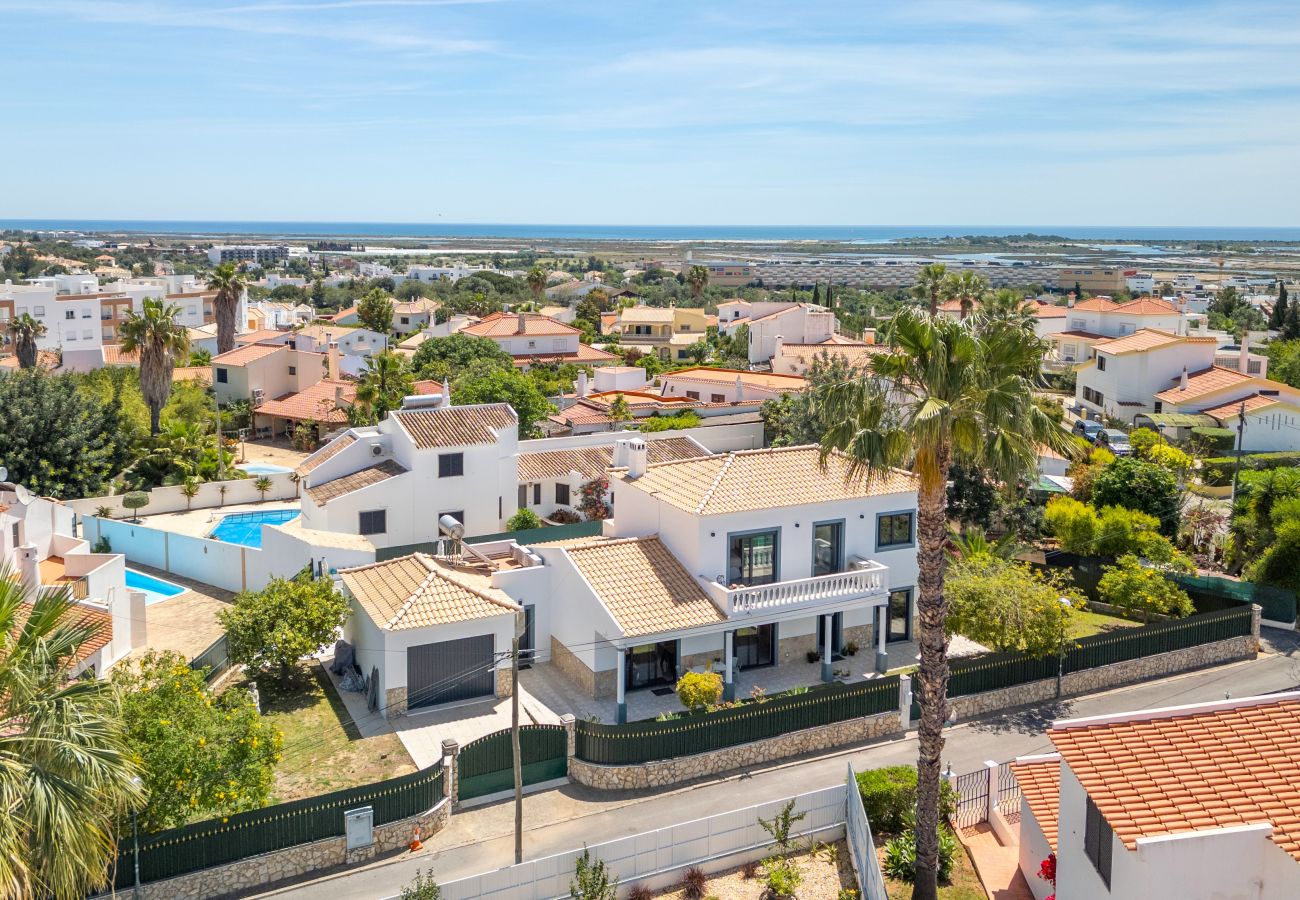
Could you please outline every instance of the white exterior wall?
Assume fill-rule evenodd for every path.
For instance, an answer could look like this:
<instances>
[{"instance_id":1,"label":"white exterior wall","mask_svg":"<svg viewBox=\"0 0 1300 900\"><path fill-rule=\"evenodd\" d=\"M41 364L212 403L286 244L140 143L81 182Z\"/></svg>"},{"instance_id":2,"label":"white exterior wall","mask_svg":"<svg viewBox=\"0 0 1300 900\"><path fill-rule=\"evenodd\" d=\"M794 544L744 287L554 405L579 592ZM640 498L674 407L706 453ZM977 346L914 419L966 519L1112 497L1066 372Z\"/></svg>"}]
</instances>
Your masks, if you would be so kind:
<instances>
[{"instance_id":1,"label":"white exterior wall","mask_svg":"<svg viewBox=\"0 0 1300 900\"><path fill-rule=\"evenodd\" d=\"M690 374L667 373L660 376L663 396L686 398L689 392L699 393L698 399L704 402L717 402L734 403L742 400L747 401L777 399L787 392L776 388L763 387L743 382L738 389L734 379L726 381L720 380L716 381L692 378ZM714 401L714 394L723 398L719 401Z\"/></svg>"},{"instance_id":2,"label":"white exterior wall","mask_svg":"<svg viewBox=\"0 0 1300 900\"><path fill-rule=\"evenodd\" d=\"M605 671L617 667L617 655L607 641L621 633L613 618L575 567L565 559L565 551L558 547L533 547L533 551L543 559L546 573L549 577L547 603L538 605L539 613L543 605L554 606L548 613L549 633L592 671ZM519 599L512 593L512 599Z\"/></svg>"},{"instance_id":3,"label":"white exterior wall","mask_svg":"<svg viewBox=\"0 0 1300 900\"><path fill-rule=\"evenodd\" d=\"M829 339L837 330L835 315L828 310L809 309L805 306L790 307L788 311L769 319L761 319L764 314L760 309L765 304L754 304L753 313L755 318L749 322L749 362L754 363L767 362L775 353L776 340L779 336L787 343L816 344Z\"/></svg>"},{"instance_id":4,"label":"white exterior wall","mask_svg":"<svg viewBox=\"0 0 1300 900\"><path fill-rule=\"evenodd\" d=\"M1269 452L1292 451L1300 449L1300 408L1282 406L1264 410L1256 414L1247 414L1245 430L1242 439L1244 449L1248 452ZM1237 421L1235 416L1231 421L1225 423L1225 427L1236 428Z\"/></svg>"},{"instance_id":5,"label":"white exterior wall","mask_svg":"<svg viewBox=\"0 0 1300 900\"><path fill-rule=\"evenodd\" d=\"M1055 891L1050 883L1038 877L1038 872L1042 863L1053 851L1035 818L1028 804L1022 796L1020 803L1020 818L1018 866L1036 900L1044 900Z\"/></svg>"},{"instance_id":6,"label":"white exterior wall","mask_svg":"<svg viewBox=\"0 0 1300 900\"><path fill-rule=\"evenodd\" d=\"M298 350L326 353L328 348L328 342L336 342L342 355L366 356L382 351L386 344L385 336L372 330L364 328L339 328L328 332L328 341L323 332L319 339L316 335L301 332L285 335L284 342L291 340Z\"/></svg>"},{"instance_id":7,"label":"white exterior wall","mask_svg":"<svg viewBox=\"0 0 1300 900\"><path fill-rule=\"evenodd\" d=\"M1095 350L1093 364L1078 370L1076 385L1076 401L1090 410L1098 410L1129 423L1138 412L1151 412L1154 408L1154 395L1170 387L1186 368L1188 372L1195 372L1213 365L1215 347L1207 343L1182 343L1143 352L1114 355ZM1100 391L1104 398L1104 408L1084 400L1084 388ZM1137 402L1141 406L1123 406L1122 401ZM1103 372L1097 363L1104 357L1106 368Z\"/></svg>"},{"instance_id":8,"label":"white exterior wall","mask_svg":"<svg viewBox=\"0 0 1300 900\"><path fill-rule=\"evenodd\" d=\"M491 338L511 356L521 356L542 355L558 353L577 353L580 335L575 333L563 335L513 335Z\"/></svg>"}]
</instances>

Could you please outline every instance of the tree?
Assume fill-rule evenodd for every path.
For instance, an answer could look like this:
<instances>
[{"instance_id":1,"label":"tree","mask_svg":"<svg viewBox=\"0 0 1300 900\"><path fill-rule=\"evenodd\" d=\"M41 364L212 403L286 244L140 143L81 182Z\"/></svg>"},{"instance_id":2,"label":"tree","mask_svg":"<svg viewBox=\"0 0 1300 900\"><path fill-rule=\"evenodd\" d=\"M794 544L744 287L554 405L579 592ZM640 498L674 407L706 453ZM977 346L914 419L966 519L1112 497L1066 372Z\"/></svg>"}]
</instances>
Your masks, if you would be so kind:
<instances>
[{"instance_id":1,"label":"tree","mask_svg":"<svg viewBox=\"0 0 1300 900\"><path fill-rule=\"evenodd\" d=\"M991 318L1006 320L1032 331L1037 320L1036 303L1015 290L1007 288L1002 288L994 291L984 291L979 298L979 309L982 314Z\"/></svg>"},{"instance_id":2,"label":"tree","mask_svg":"<svg viewBox=\"0 0 1300 900\"><path fill-rule=\"evenodd\" d=\"M441 900L441 890L432 874L426 874L418 869L414 879L409 885L403 885L398 900Z\"/></svg>"},{"instance_id":3,"label":"tree","mask_svg":"<svg viewBox=\"0 0 1300 900\"><path fill-rule=\"evenodd\" d=\"M46 325L25 312L9 320L8 333L13 344L19 367L23 369L32 369L36 366L38 358L37 340L47 333Z\"/></svg>"},{"instance_id":4,"label":"tree","mask_svg":"<svg viewBox=\"0 0 1300 900\"><path fill-rule=\"evenodd\" d=\"M550 414L554 409L532 379L512 367L508 370L498 368L490 362L479 362L468 369L452 384L452 398L457 405L490 403L509 403L519 418L519 438L540 437L540 431L536 424Z\"/></svg>"},{"instance_id":5,"label":"tree","mask_svg":"<svg viewBox=\"0 0 1300 900\"><path fill-rule=\"evenodd\" d=\"M400 408L403 399L414 392L414 380L403 358L392 351L384 351L369 357L356 387L354 402L348 411L349 421L355 424L373 424L386 417L387 413Z\"/></svg>"},{"instance_id":6,"label":"tree","mask_svg":"<svg viewBox=\"0 0 1300 900\"><path fill-rule=\"evenodd\" d=\"M1283 339L1289 341L1300 340L1300 302L1295 303L1289 303L1286 313L1286 317L1282 332Z\"/></svg>"},{"instance_id":7,"label":"tree","mask_svg":"<svg viewBox=\"0 0 1300 900\"><path fill-rule=\"evenodd\" d=\"M1098 507L1121 506L1145 512L1159 520L1161 533L1171 536L1177 533L1181 495L1175 475L1168 470L1154 463L1132 457L1123 457L1104 467L1095 477L1092 484L1092 503Z\"/></svg>"},{"instance_id":8,"label":"tree","mask_svg":"<svg viewBox=\"0 0 1300 900\"><path fill-rule=\"evenodd\" d=\"M421 378L440 380L459 374L480 360L487 361L502 369L513 369L513 358L494 341L489 338L472 336L459 333L448 336L427 340L418 347L411 361L411 368Z\"/></svg>"},{"instance_id":9,"label":"tree","mask_svg":"<svg viewBox=\"0 0 1300 900\"><path fill-rule=\"evenodd\" d=\"M326 304L326 293L322 278L315 278L310 291L310 299L313 307L317 309L323 308Z\"/></svg>"},{"instance_id":10,"label":"tree","mask_svg":"<svg viewBox=\"0 0 1300 900\"><path fill-rule=\"evenodd\" d=\"M9 471L10 479L40 494L63 499L98 496L107 493L109 480L126 466L138 432L124 419L120 398L113 393L107 401L89 391L78 389L84 378L74 375L51 375L40 370L28 370L0 376L0 459Z\"/></svg>"},{"instance_id":11,"label":"tree","mask_svg":"<svg viewBox=\"0 0 1300 900\"><path fill-rule=\"evenodd\" d=\"M610 874L604 861L592 858L585 844L583 854L575 861L575 873L569 887L571 900L616 900L617 894L618 878Z\"/></svg>"},{"instance_id":12,"label":"tree","mask_svg":"<svg viewBox=\"0 0 1300 900\"><path fill-rule=\"evenodd\" d=\"M150 435L158 435L161 412L171 393L173 371L178 358L185 356L189 350L188 329L177 321L181 311L179 306L159 299L145 297L140 314L130 311L120 329L121 349L128 353L138 353L141 390L150 411Z\"/></svg>"},{"instance_id":13,"label":"tree","mask_svg":"<svg viewBox=\"0 0 1300 900\"><path fill-rule=\"evenodd\" d=\"M185 478L181 486L181 491L187 502L187 510L192 509L192 502L199 492L201 483L197 477L190 476Z\"/></svg>"},{"instance_id":14,"label":"tree","mask_svg":"<svg viewBox=\"0 0 1300 900\"><path fill-rule=\"evenodd\" d=\"M1221 289L1207 307L1208 318L1210 327L1230 331L1239 339L1245 331L1267 328L1267 321L1262 313L1233 287L1226 287Z\"/></svg>"},{"instance_id":15,"label":"tree","mask_svg":"<svg viewBox=\"0 0 1300 900\"><path fill-rule=\"evenodd\" d=\"M139 523L138 510L147 506L149 502L149 493L142 491L131 491L124 495L122 499L122 506L136 514L133 521Z\"/></svg>"},{"instance_id":16,"label":"tree","mask_svg":"<svg viewBox=\"0 0 1300 900\"><path fill-rule=\"evenodd\" d=\"M217 328L217 350L218 354L227 352L234 348L235 336L238 327L237 316L239 304L246 289L245 277L237 270L233 263L222 263L216 267L209 277L207 285L208 289L216 291L214 306Z\"/></svg>"},{"instance_id":17,"label":"tree","mask_svg":"<svg viewBox=\"0 0 1300 900\"><path fill-rule=\"evenodd\" d=\"M521 508L507 520L507 530L513 532L541 528L543 524L539 516L529 508Z\"/></svg>"},{"instance_id":18,"label":"tree","mask_svg":"<svg viewBox=\"0 0 1300 900\"><path fill-rule=\"evenodd\" d=\"M709 358L711 352L709 344L704 340L699 340L687 347L686 351L695 365L700 366L705 364Z\"/></svg>"},{"instance_id":19,"label":"tree","mask_svg":"<svg viewBox=\"0 0 1300 900\"><path fill-rule=\"evenodd\" d=\"M1157 445L1166 443L1164 437L1154 429L1140 426L1129 433L1129 441L1134 455L1141 459L1147 458L1150 450Z\"/></svg>"},{"instance_id":20,"label":"tree","mask_svg":"<svg viewBox=\"0 0 1300 900\"><path fill-rule=\"evenodd\" d=\"M928 310L931 315L937 315L939 301L945 290L946 265L939 263L932 263L924 266L917 272L917 279L911 291L913 297L928 302Z\"/></svg>"},{"instance_id":21,"label":"tree","mask_svg":"<svg viewBox=\"0 0 1300 900\"><path fill-rule=\"evenodd\" d=\"M950 634L959 634L998 651L1018 651L1037 657L1058 654L1071 633L1073 608L1083 606L1084 600L1074 589L1064 584L1062 575L1041 575L1025 564L1001 559L988 552L952 561L946 577L945 590L950 607L947 625Z\"/></svg>"},{"instance_id":22,"label":"tree","mask_svg":"<svg viewBox=\"0 0 1300 900\"><path fill-rule=\"evenodd\" d=\"M764 401L760 407L760 415L764 422L765 440L771 447L794 446L820 442L826 428L819 391L831 385L853 378L854 370L842 357L833 357L820 352L814 358L805 377L809 384L809 389L799 393L787 393L778 398Z\"/></svg>"},{"instance_id":23,"label":"tree","mask_svg":"<svg viewBox=\"0 0 1300 900\"><path fill-rule=\"evenodd\" d=\"M944 583L947 530L946 486L952 462L978 466L1007 484L1036 469L1038 448L1041 443L1065 453L1072 452L1068 436L1033 403L1034 386L1047 345L1026 330L980 316L955 322L906 307L890 321L891 351L872 356L866 366L847 381L831 384L819 392L829 427L821 443L824 460L837 450L847 453L854 477L873 477L906 466L918 475L917 545L920 663L916 684L922 714L919 725L916 888L916 900L936 900L939 859L939 782L948 674Z\"/></svg>"},{"instance_id":24,"label":"tree","mask_svg":"<svg viewBox=\"0 0 1300 900\"><path fill-rule=\"evenodd\" d=\"M261 501L264 502L266 494L272 489L273 484L270 478L265 476L261 476L255 480L254 487L259 491Z\"/></svg>"},{"instance_id":25,"label":"tree","mask_svg":"<svg viewBox=\"0 0 1300 900\"><path fill-rule=\"evenodd\" d=\"M264 590L237 594L233 606L219 612L218 619L227 632L231 659L256 671L278 671L281 685L286 685L298 661L330 643L348 615L349 607L346 598L335 590L330 579L315 580L303 574L292 579L274 578Z\"/></svg>"},{"instance_id":26,"label":"tree","mask_svg":"<svg viewBox=\"0 0 1300 900\"><path fill-rule=\"evenodd\" d=\"M988 282L973 271L964 270L946 276L943 286L943 292L948 296L958 301L960 306L960 318L964 319L974 310L977 300L988 291Z\"/></svg>"},{"instance_id":27,"label":"tree","mask_svg":"<svg viewBox=\"0 0 1300 900\"><path fill-rule=\"evenodd\" d=\"M525 278L528 288L532 295L535 302L540 302L546 287L548 278L547 273L539 266L533 266L526 274Z\"/></svg>"},{"instance_id":28,"label":"tree","mask_svg":"<svg viewBox=\"0 0 1300 900\"><path fill-rule=\"evenodd\" d=\"M717 705L721 700L723 692L723 683L720 674L711 671L699 672L688 671L681 676L676 685L676 693L680 703L690 711L701 711Z\"/></svg>"},{"instance_id":29,"label":"tree","mask_svg":"<svg viewBox=\"0 0 1300 900\"><path fill-rule=\"evenodd\" d=\"M134 781L137 775L111 684L99 679L74 677L79 648L91 638L97 629L81 617L68 586L32 589L12 570L0 569L0 776L4 813L0 820L0 896L81 898L106 884L110 864L116 855L116 829L129 809L143 803L144 793Z\"/></svg>"},{"instance_id":30,"label":"tree","mask_svg":"<svg viewBox=\"0 0 1300 900\"><path fill-rule=\"evenodd\" d=\"M1287 289L1285 283L1279 280L1278 285L1278 296L1273 306L1268 323L1268 329L1273 330L1281 330L1286 323L1289 301Z\"/></svg>"},{"instance_id":31,"label":"tree","mask_svg":"<svg viewBox=\"0 0 1300 900\"><path fill-rule=\"evenodd\" d=\"M614 423L619 423L628 421L632 419L631 410L625 395L619 392L609 404L608 415Z\"/></svg>"},{"instance_id":32,"label":"tree","mask_svg":"<svg viewBox=\"0 0 1300 900\"><path fill-rule=\"evenodd\" d=\"M392 331L394 311L394 304L392 298L381 289L376 288L368 293L357 302L357 316L363 326L381 334L386 335Z\"/></svg>"},{"instance_id":33,"label":"tree","mask_svg":"<svg viewBox=\"0 0 1300 900\"><path fill-rule=\"evenodd\" d=\"M685 280L693 299L698 300L703 293L709 282L709 273L706 267L699 265L692 265L688 270L685 276Z\"/></svg>"},{"instance_id":34,"label":"tree","mask_svg":"<svg viewBox=\"0 0 1300 900\"><path fill-rule=\"evenodd\" d=\"M201 367L205 368L211 365L212 353L205 349L195 349L190 351L189 357L187 363L188 367Z\"/></svg>"},{"instance_id":35,"label":"tree","mask_svg":"<svg viewBox=\"0 0 1300 900\"><path fill-rule=\"evenodd\" d=\"M1136 613L1146 621L1154 614L1181 617L1189 616L1194 609L1191 599L1183 589L1171 581L1159 570L1143 565L1137 556L1129 554L1120 557L1116 565L1105 567L1098 585L1098 595L1102 602Z\"/></svg>"},{"instance_id":36,"label":"tree","mask_svg":"<svg viewBox=\"0 0 1300 900\"><path fill-rule=\"evenodd\" d=\"M1300 341L1292 340L1273 340L1266 345L1265 352L1269 359L1268 377L1273 380L1280 381L1294 387L1300 387Z\"/></svg>"},{"instance_id":37,"label":"tree","mask_svg":"<svg viewBox=\"0 0 1300 900\"><path fill-rule=\"evenodd\" d=\"M277 728L262 716L248 691L232 689L216 695L208 688L202 670L192 670L185 658L175 653L151 651L129 664L116 667L111 681L119 693L128 741L148 794L148 803L140 812L140 827L151 832L214 816L224 816L264 806L269 800L283 739Z\"/></svg>"}]
</instances>

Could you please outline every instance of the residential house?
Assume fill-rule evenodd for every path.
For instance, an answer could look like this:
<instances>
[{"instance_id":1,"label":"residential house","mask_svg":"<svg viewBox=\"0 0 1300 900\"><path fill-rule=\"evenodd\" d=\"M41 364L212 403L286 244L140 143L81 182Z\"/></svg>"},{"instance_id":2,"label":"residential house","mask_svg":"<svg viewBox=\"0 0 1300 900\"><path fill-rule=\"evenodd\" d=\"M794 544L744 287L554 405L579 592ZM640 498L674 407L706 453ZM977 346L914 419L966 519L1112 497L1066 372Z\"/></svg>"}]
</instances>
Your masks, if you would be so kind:
<instances>
[{"instance_id":1,"label":"residential house","mask_svg":"<svg viewBox=\"0 0 1300 900\"><path fill-rule=\"evenodd\" d=\"M1045 338L1066 330L1070 307L1028 299L1025 304L1034 317L1034 332L1040 338ZM949 318L960 319L962 307L960 300L949 300L937 306L939 315Z\"/></svg>"},{"instance_id":2,"label":"residential house","mask_svg":"<svg viewBox=\"0 0 1300 900\"><path fill-rule=\"evenodd\" d=\"M294 349L282 344L249 344L212 357L213 383L218 402L223 404L249 400L255 407L266 400L301 391L319 382L329 374L327 354Z\"/></svg>"},{"instance_id":3,"label":"residential house","mask_svg":"<svg viewBox=\"0 0 1300 900\"><path fill-rule=\"evenodd\" d=\"M1017 759L1012 768L1021 789L1019 867L1037 900L1054 892L1057 900L1093 900L1106 897L1181 900L1188 898L1251 898L1255 900L1298 900L1300 893L1300 781L1290 775L1291 762L1300 751L1300 691L1058 721L1046 733L1057 752ZM1056 887L1037 877L1042 860L1055 853Z\"/></svg>"},{"instance_id":4,"label":"residential house","mask_svg":"<svg viewBox=\"0 0 1300 900\"><path fill-rule=\"evenodd\" d=\"M127 588L125 562L121 553L93 553L88 542L75 536L75 511L57 500L37 496L14 482L0 481L0 563L31 587L67 587L76 602L65 621L94 628L91 639L79 647L73 673L89 672L102 677L132 649L146 645L145 594Z\"/></svg>"},{"instance_id":5,"label":"residential house","mask_svg":"<svg viewBox=\"0 0 1300 900\"><path fill-rule=\"evenodd\" d=\"M1196 370L1213 365L1217 340L1211 337L1189 336L1148 327L1122 337L1100 338L1089 345L1089 361L1076 367L1076 403L1095 417L1107 416L1130 423L1138 412L1153 412L1156 394L1163 389L1187 367Z\"/></svg>"},{"instance_id":6,"label":"residential house","mask_svg":"<svg viewBox=\"0 0 1300 900\"><path fill-rule=\"evenodd\" d=\"M754 363L766 363L774 356L778 337L783 343L798 344L819 344L830 340L838 331L838 324L833 312L823 306L787 301L757 301L731 300L719 305L718 326L720 332L730 336L743 325L749 327L749 362Z\"/></svg>"},{"instance_id":7,"label":"residential house","mask_svg":"<svg viewBox=\"0 0 1300 900\"><path fill-rule=\"evenodd\" d=\"M581 330L541 315L520 312L516 313L496 313L460 330L465 334L492 339L514 358L516 367L527 369L532 363L576 363L582 365L599 366L618 363L619 356L580 342Z\"/></svg>"},{"instance_id":8,"label":"residential house","mask_svg":"<svg viewBox=\"0 0 1300 900\"><path fill-rule=\"evenodd\" d=\"M1170 386L1155 395L1150 418L1159 423L1161 415L1199 414L1213 420L1202 423L1236 430L1244 417L1241 439L1242 450L1249 452L1268 452L1300 449L1300 390L1286 384L1237 370L1212 367L1180 374Z\"/></svg>"},{"instance_id":9,"label":"residential house","mask_svg":"<svg viewBox=\"0 0 1300 900\"><path fill-rule=\"evenodd\" d=\"M800 393L807 389L808 383L802 376L716 368L696 367L664 373L659 376L663 397L678 397L709 402L730 404L756 400L777 399L788 393Z\"/></svg>"},{"instance_id":10,"label":"residential house","mask_svg":"<svg viewBox=\"0 0 1300 900\"><path fill-rule=\"evenodd\" d=\"M435 323L436 310L440 307L436 301L418 297L408 301L400 301L394 304L393 331L397 334L408 334L422 331Z\"/></svg>"},{"instance_id":11,"label":"residential house","mask_svg":"<svg viewBox=\"0 0 1300 900\"><path fill-rule=\"evenodd\" d=\"M1073 302L1066 308L1065 327L1047 334L1054 344L1054 358L1064 362L1083 362L1090 358L1089 348L1098 341L1109 338L1126 336L1142 329L1153 329L1181 335L1189 334L1194 330L1191 326L1193 318L1172 303L1159 298L1143 297L1124 303L1116 303L1104 297L1095 297L1081 302Z\"/></svg>"},{"instance_id":12,"label":"residential house","mask_svg":"<svg viewBox=\"0 0 1300 900\"><path fill-rule=\"evenodd\" d=\"M883 346L835 335L826 341L813 344L799 344L787 343L782 339L777 340L771 362L772 374L806 376L814 361L820 358L825 360L840 359L853 368L865 367L870 357L887 351Z\"/></svg>"},{"instance_id":13,"label":"residential house","mask_svg":"<svg viewBox=\"0 0 1300 900\"><path fill-rule=\"evenodd\" d=\"M326 377L308 386L273 397L257 404L253 409L253 422L255 433L262 437L293 437L300 425L315 429L315 441L323 440L330 432L348 424L347 410L355 400L357 382Z\"/></svg>"},{"instance_id":14,"label":"residential house","mask_svg":"<svg viewBox=\"0 0 1300 900\"><path fill-rule=\"evenodd\" d=\"M620 335L620 346L633 346L666 360L681 361L690 359L689 347L707 338L707 323L703 308L689 308L672 306L665 308L637 305L620 310L614 328Z\"/></svg>"}]
</instances>

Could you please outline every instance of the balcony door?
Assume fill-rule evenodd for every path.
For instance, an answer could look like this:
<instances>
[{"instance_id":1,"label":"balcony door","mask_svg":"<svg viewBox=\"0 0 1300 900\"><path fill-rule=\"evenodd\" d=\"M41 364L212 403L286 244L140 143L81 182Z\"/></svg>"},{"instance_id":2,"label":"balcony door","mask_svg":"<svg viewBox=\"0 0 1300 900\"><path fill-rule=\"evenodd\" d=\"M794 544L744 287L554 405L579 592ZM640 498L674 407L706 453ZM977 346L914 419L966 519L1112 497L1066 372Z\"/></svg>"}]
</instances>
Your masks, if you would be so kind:
<instances>
[{"instance_id":1,"label":"balcony door","mask_svg":"<svg viewBox=\"0 0 1300 900\"><path fill-rule=\"evenodd\" d=\"M827 575L843 571L844 565L844 521L835 521L815 524L813 530L813 576Z\"/></svg>"},{"instance_id":2,"label":"balcony door","mask_svg":"<svg viewBox=\"0 0 1300 900\"><path fill-rule=\"evenodd\" d=\"M777 559L778 531L773 530L730 535L729 543L728 584L751 586L770 584L778 581Z\"/></svg>"},{"instance_id":3,"label":"balcony door","mask_svg":"<svg viewBox=\"0 0 1300 900\"><path fill-rule=\"evenodd\" d=\"M776 627L773 623L737 629L733 636L733 651L735 655L737 667L741 670L773 665L776 660L775 646L776 640Z\"/></svg>"},{"instance_id":4,"label":"balcony door","mask_svg":"<svg viewBox=\"0 0 1300 900\"><path fill-rule=\"evenodd\" d=\"M888 619L886 637L887 642L909 641L911 637L912 609L912 600L913 592L911 588L891 590L888 600Z\"/></svg>"}]
</instances>

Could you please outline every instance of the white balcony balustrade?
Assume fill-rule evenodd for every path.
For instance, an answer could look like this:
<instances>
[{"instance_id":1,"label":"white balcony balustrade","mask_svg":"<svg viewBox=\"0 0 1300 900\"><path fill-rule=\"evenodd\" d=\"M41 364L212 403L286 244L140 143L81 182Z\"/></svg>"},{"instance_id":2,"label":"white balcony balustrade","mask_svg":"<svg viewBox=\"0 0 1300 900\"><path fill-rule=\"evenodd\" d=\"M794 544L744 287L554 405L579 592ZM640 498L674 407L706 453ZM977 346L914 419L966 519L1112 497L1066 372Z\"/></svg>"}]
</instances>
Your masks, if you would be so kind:
<instances>
[{"instance_id":1,"label":"white balcony balustrade","mask_svg":"<svg viewBox=\"0 0 1300 900\"><path fill-rule=\"evenodd\" d=\"M757 613L780 611L803 606L815 606L826 602L888 592L888 567L882 564L871 562L848 571L754 586L729 587L713 582L704 582L711 596L729 616L748 616Z\"/></svg>"}]
</instances>

